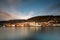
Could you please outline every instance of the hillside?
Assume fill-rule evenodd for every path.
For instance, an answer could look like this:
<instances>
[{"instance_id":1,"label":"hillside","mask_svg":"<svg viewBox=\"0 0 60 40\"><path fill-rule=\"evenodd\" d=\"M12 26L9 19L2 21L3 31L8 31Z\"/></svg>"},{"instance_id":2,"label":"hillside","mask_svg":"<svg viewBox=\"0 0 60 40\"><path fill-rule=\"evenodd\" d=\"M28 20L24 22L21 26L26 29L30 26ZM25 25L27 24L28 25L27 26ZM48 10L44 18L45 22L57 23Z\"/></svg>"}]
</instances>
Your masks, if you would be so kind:
<instances>
[{"instance_id":1,"label":"hillside","mask_svg":"<svg viewBox=\"0 0 60 40\"><path fill-rule=\"evenodd\" d=\"M26 20L22 19L17 19L5 21L0 21L0 23L12 23L23 22L40 22L52 20L55 21L59 21L60 23L60 16L35 16L37 17L33 17Z\"/></svg>"}]
</instances>

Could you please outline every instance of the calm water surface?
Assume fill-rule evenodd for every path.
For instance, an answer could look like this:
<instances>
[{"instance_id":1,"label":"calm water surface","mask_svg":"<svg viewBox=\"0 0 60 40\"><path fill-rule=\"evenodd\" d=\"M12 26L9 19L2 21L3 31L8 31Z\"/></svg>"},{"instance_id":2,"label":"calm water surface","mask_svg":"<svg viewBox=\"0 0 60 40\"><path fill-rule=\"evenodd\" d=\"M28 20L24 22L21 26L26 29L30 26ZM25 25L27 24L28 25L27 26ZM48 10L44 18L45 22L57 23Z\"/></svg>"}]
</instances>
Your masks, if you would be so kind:
<instances>
[{"instance_id":1,"label":"calm water surface","mask_svg":"<svg viewBox=\"0 0 60 40\"><path fill-rule=\"evenodd\" d=\"M46 33L44 29L43 31L41 30L38 32L34 32L32 29L32 31L27 28L28 29L24 28L19 28L21 27L16 28L12 28L0 27L0 40L60 40L60 27L55 27L51 30L53 31L47 31Z\"/></svg>"}]
</instances>

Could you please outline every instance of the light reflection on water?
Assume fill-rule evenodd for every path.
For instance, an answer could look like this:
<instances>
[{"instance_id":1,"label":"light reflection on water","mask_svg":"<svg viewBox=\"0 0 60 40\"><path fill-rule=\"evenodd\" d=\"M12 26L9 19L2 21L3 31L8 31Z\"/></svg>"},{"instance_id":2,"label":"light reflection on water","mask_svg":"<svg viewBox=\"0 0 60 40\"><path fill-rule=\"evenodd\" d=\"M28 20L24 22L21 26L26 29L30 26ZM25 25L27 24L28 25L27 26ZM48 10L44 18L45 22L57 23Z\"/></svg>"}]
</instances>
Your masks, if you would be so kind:
<instances>
[{"instance_id":1,"label":"light reflection on water","mask_svg":"<svg viewBox=\"0 0 60 40\"><path fill-rule=\"evenodd\" d=\"M30 40L60 40L60 27L55 27L52 29L52 32L49 32L49 31L48 32L41 32L42 30L40 30L40 32L31 32L31 31L34 31L32 29L31 30L29 30L29 27L28 28L26 27L26 28L23 28L23 27L21 28L20 27L14 28L14 27L13 28L7 28L5 27L4 28L2 27L0 28L0 39L14 39L15 40L19 39L19 40L23 40L23 38L25 38L25 37L27 38L27 37L31 37L29 38ZM36 30L35 30L36 31ZM44 30L43 31L44 31ZM31 39L32 38L32 39Z\"/></svg>"}]
</instances>

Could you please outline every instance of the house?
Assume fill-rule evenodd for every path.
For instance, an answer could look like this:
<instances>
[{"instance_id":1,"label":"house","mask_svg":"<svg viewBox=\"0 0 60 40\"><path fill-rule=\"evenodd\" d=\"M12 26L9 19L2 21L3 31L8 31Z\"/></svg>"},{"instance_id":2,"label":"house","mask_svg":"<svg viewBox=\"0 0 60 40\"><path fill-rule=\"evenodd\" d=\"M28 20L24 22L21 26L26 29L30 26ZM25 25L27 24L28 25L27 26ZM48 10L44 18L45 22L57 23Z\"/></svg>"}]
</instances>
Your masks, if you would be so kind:
<instances>
[{"instance_id":1,"label":"house","mask_svg":"<svg viewBox=\"0 0 60 40\"><path fill-rule=\"evenodd\" d=\"M41 30L42 29L47 30L51 29L51 28L56 26L60 26L60 16L36 16L38 17L33 17L26 20L21 20L23 19L18 20L14 20L2 21L1 20L0 25L5 26L3 27L16 28L16 29L19 28L23 29L27 30L25 29L33 30L37 31L35 30Z\"/></svg>"}]
</instances>

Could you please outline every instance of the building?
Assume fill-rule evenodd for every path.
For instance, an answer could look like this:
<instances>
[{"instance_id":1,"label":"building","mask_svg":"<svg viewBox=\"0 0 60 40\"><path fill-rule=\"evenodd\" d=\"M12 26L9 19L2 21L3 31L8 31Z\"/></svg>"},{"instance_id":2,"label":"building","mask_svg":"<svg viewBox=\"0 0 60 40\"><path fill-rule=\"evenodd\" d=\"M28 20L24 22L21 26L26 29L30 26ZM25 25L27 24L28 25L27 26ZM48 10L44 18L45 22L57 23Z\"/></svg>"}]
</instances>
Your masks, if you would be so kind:
<instances>
[{"instance_id":1,"label":"building","mask_svg":"<svg viewBox=\"0 0 60 40\"><path fill-rule=\"evenodd\" d=\"M26 30L27 29L32 30L36 30L34 31L43 29L47 31L49 29L56 26L60 26L60 16L36 16L38 17L33 17L26 20L15 20L3 21L0 22L0 26L2 26L12 28L21 28Z\"/></svg>"}]
</instances>

